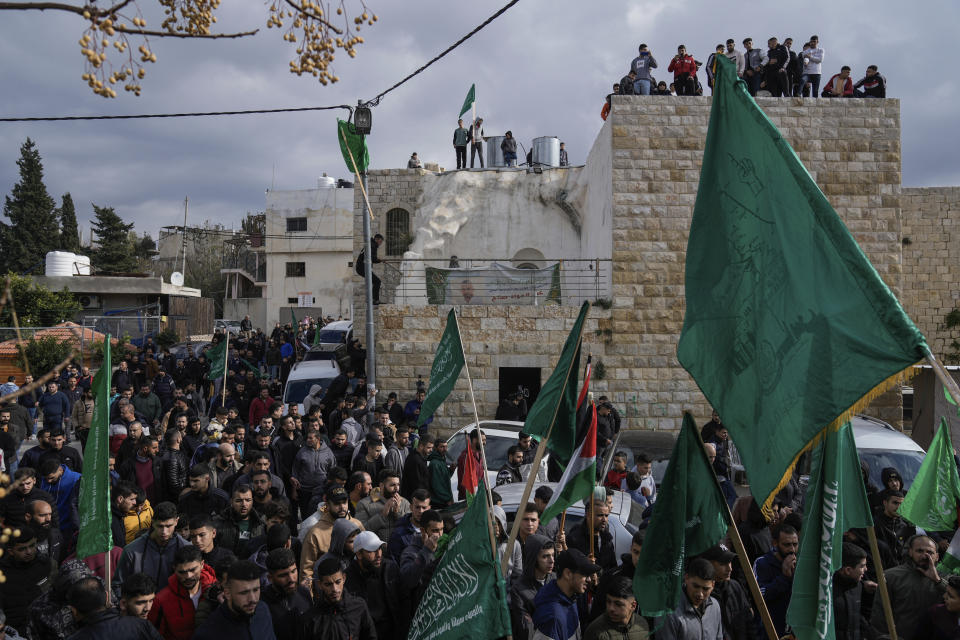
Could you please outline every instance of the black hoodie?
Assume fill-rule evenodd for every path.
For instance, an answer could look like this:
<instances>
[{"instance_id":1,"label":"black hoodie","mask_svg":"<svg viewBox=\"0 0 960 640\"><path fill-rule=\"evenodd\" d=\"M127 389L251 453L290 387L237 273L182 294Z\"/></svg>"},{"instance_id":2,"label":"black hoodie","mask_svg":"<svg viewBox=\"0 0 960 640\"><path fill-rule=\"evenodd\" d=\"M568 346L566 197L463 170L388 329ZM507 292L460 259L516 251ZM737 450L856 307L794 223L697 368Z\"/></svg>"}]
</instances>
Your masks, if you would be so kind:
<instances>
[{"instance_id":1,"label":"black hoodie","mask_svg":"<svg viewBox=\"0 0 960 640\"><path fill-rule=\"evenodd\" d=\"M514 640L528 640L533 637L535 630L533 621L534 605L534 600L538 592L544 585L555 577L553 573L547 575L543 581L536 580L535 571L539 555L545 545L552 542L548 537L538 534L534 534L527 537L523 547L523 570L522 577L513 583L510 590L510 607L513 636Z\"/></svg>"},{"instance_id":2,"label":"black hoodie","mask_svg":"<svg viewBox=\"0 0 960 640\"><path fill-rule=\"evenodd\" d=\"M316 605L303 615L296 636L296 640L332 640L346 638L354 640L370 640L376 637L375 627L364 600L354 596L344 590L340 601L331 605L322 596Z\"/></svg>"}]
</instances>

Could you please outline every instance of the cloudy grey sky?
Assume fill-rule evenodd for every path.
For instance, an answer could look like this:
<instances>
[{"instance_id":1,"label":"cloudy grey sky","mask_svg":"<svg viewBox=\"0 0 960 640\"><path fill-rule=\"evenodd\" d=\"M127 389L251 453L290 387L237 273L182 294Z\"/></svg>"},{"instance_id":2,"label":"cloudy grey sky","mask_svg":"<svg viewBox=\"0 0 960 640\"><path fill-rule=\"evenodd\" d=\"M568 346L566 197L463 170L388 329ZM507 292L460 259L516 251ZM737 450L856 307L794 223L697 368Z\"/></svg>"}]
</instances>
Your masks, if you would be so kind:
<instances>
[{"instance_id":1,"label":"cloudy grey sky","mask_svg":"<svg viewBox=\"0 0 960 640\"><path fill-rule=\"evenodd\" d=\"M750 3L720 3L704 0L654 0L586 2L523 0L490 26L431 68L385 98L374 112L370 168L401 167L414 150L425 160L456 166L450 142L457 114L470 84L476 82L479 114L485 117L488 136L511 128L524 146L537 136L556 135L567 142L572 163L582 163L601 124L599 112L609 87L625 73L639 43L647 42L664 67L680 42L703 61L717 42L749 36L764 42L769 35L790 36L801 43L816 32L826 52L824 79L849 63L857 79L869 63L877 64L889 81L888 95L902 99L903 183L909 186L960 185L960 165L953 150L960 136L958 80L944 49L960 21L960 4L947 0L908 3L810 0L747 11ZM226 31L260 27L259 35L244 40L196 41L151 39L159 63L150 66L141 98L125 94L111 101L94 96L80 79L84 67L77 42L84 26L75 16L36 12L4 12L0 22L0 112L5 116L77 115L229 110L350 104L373 97L483 21L507 1L368 0L380 22L361 31L366 40L355 60L338 54L336 70L342 82L326 87L287 72L292 48L275 29L264 29L268 7L255 0L222 4L218 25ZM38 143L52 196L72 192L83 228L92 214L90 203L112 206L142 232L182 222L184 196L190 197L191 224L208 219L231 226L247 212L263 210L265 189L311 189L320 173L348 177L336 142L335 111L292 114L183 119L57 123L0 123L0 192L8 195L17 178L19 147L28 136ZM155 0L138 0L150 26L157 28L160 21Z\"/></svg>"}]
</instances>

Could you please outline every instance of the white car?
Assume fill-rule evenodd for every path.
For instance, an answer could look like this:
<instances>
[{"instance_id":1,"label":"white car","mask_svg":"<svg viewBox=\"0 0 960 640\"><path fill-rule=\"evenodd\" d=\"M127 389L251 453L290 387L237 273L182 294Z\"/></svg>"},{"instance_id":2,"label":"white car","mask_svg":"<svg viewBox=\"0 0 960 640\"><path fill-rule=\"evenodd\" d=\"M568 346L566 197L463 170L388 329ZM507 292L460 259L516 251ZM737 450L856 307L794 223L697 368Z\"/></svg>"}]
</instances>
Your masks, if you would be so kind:
<instances>
[{"instance_id":1,"label":"white car","mask_svg":"<svg viewBox=\"0 0 960 640\"><path fill-rule=\"evenodd\" d=\"M884 468L893 467L899 472L903 480L905 490L909 489L923 461L925 454L923 448L910 438L890 425L880 420L862 415L857 415L851 420L859 458L869 466L870 483L879 488L883 488L881 473Z\"/></svg>"},{"instance_id":2,"label":"white car","mask_svg":"<svg viewBox=\"0 0 960 640\"><path fill-rule=\"evenodd\" d=\"M485 452L487 464L487 479L491 487L496 487L496 479L500 468L505 464L509 448L518 443L518 435L524 426L522 422L498 420L480 421L480 427L486 436ZM466 447L468 434L476 428L477 423L472 423L460 429L447 440L447 461L449 465L456 465L461 454ZM548 454L544 454L537 479L543 481L547 481L547 466ZM454 496L458 496L457 485L457 475L455 471L451 477L451 488ZM520 468L524 479L528 478L531 465L525 465ZM535 440L531 446L537 446Z\"/></svg>"},{"instance_id":3,"label":"white car","mask_svg":"<svg viewBox=\"0 0 960 640\"><path fill-rule=\"evenodd\" d=\"M305 415L303 402L314 385L320 385L325 392L332 382L341 372L336 360L314 360L298 362L292 369L285 384L282 398L284 414L289 413L289 405L294 404L298 405L299 415Z\"/></svg>"},{"instance_id":4,"label":"white car","mask_svg":"<svg viewBox=\"0 0 960 640\"><path fill-rule=\"evenodd\" d=\"M316 344L341 344L348 345L353 336L353 322L349 320L344 321L335 321L327 324L319 330L319 335L316 340Z\"/></svg>"}]
</instances>

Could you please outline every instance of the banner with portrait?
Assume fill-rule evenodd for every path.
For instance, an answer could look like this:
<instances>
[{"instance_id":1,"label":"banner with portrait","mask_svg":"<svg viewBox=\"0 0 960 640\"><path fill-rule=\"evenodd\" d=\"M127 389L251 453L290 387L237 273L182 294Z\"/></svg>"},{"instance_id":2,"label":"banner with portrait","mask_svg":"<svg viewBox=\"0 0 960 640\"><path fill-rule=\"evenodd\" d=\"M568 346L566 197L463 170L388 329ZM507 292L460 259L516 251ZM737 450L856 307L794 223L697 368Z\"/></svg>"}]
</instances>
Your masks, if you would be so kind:
<instances>
[{"instance_id":1,"label":"banner with portrait","mask_svg":"<svg viewBox=\"0 0 960 640\"><path fill-rule=\"evenodd\" d=\"M560 262L541 269L521 269L498 263L473 269L425 267L427 299L429 304L484 305L524 305L561 304Z\"/></svg>"}]
</instances>

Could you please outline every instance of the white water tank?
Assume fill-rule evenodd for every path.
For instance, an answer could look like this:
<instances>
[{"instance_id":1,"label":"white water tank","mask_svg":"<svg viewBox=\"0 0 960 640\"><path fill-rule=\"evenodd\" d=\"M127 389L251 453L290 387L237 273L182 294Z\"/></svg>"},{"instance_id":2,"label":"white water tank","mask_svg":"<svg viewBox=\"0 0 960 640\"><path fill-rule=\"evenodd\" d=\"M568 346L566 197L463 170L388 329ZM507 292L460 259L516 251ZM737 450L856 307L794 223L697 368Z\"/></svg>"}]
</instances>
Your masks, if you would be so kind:
<instances>
[{"instance_id":1,"label":"white water tank","mask_svg":"<svg viewBox=\"0 0 960 640\"><path fill-rule=\"evenodd\" d=\"M318 188L336 188L336 179L325 174L318 178Z\"/></svg>"},{"instance_id":2,"label":"white water tank","mask_svg":"<svg viewBox=\"0 0 960 640\"><path fill-rule=\"evenodd\" d=\"M73 272L76 275L84 275L88 276L91 275L91 261L89 256L74 254L75 262Z\"/></svg>"},{"instance_id":3,"label":"white water tank","mask_svg":"<svg viewBox=\"0 0 960 640\"><path fill-rule=\"evenodd\" d=\"M493 136L486 139L486 143L487 147L486 152L487 167L502 167L506 166L501 148L501 144L505 138L505 136Z\"/></svg>"},{"instance_id":4,"label":"white water tank","mask_svg":"<svg viewBox=\"0 0 960 640\"><path fill-rule=\"evenodd\" d=\"M533 139L532 162L534 167L558 167L560 163L560 142L558 137L552 136L547 136L543 137L538 137Z\"/></svg>"},{"instance_id":5,"label":"white water tank","mask_svg":"<svg viewBox=\"0 0 960 640\"><path fill-rule=\"evenodd\" d=\"M45 271L45 276L72 276L74 273L75 254L71 252L51 251L46 254Z\"/></svg>"}]
</instances>

